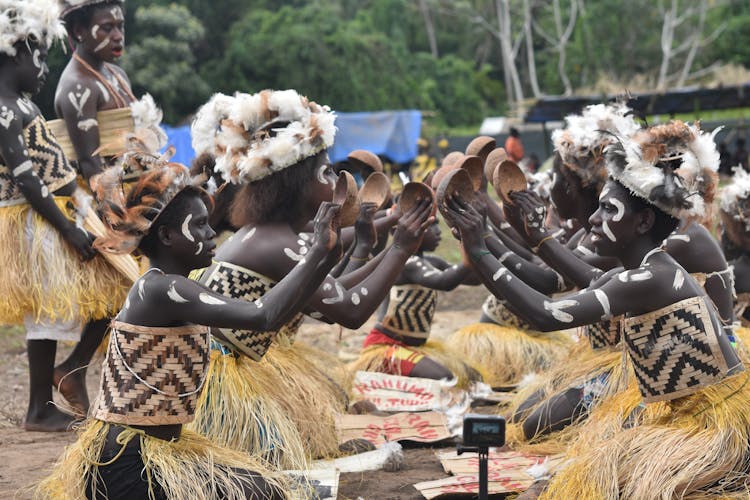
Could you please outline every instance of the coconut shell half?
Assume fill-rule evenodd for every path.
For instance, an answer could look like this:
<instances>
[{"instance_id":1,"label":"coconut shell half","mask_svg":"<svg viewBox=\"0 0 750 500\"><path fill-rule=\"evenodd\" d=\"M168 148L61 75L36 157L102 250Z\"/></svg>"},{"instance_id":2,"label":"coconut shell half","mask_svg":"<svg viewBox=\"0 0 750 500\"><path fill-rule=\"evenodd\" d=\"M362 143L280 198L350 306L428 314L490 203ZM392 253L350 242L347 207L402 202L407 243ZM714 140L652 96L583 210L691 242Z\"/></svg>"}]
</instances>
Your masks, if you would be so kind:
<instances>
[{"instance_id":1,"label":"coconut shell half","mask_svg":"<svg viewBox=\"0 0 750 500\"><path fill-rule=\"evenodd\" d=\"M496 168L499 164L507 159L507 154L504 148L498 147L491 151L487 157L484 164L484 174L486 179L491 183L494 178L494 172Z\"/></svg>"},{"instance_id":2,"label":"coconut shell half","mask_svg":"<svg viewBox=\"0 0 750 500\"><path fill-rule=\"evenodd\" d=\"M436 191L442 180L449 172L459 169L459 164L462 159L464 155L461 155L461 157L458 161L451 164L444 164L437 170L435 172L434 176L432 177L431 184L432 189Z\"/></svg>"},{"instance_id":3,"label":"coconut shell half","mask_svg":"<svg viewBox=\"0 0 750 500\"><path fill-rule=\"evenodd\" d=\"M359 212L358 191L355 179L348 171L341 171L335 187L333 198L333 203L341 204L340 223L342 227L350 226L354 224L358 216Z\"/></svg>"},{"instance_id":4,"label":"coconut shell half","mask_svg":"<svg viewBox=\"0 0 750 500\"><path fill-rule=\"evenodd\" d=\"M361 168L365 168L378 172L383 172L383 167L382 162L378 156L371 152L366 150L355 150L348 154L347 160L354 166L357 166Z\"/></svg>"},{"instance_id":5,"label":"coconut shell half","mask_svg":"<svg viewBox=\"0 0 750 500\"><path fill-rule=\"evenodd\" d=\"M457 192L466 203L473 204L476 196L472 179L468 172L462 169L458 169L448 173L442 180L437 190L438 207L443 215L446 216L447 206L447 202L446 197L450 194Z\"/></svg>"},{"instance_id":6,"label":"coconut shell half","mask_svg":"<svg viewBox=\"0 0 750 500\"><path fill-rule=\"evenodd\" d=\"M470 142L465 151L465 155L478 156L481 160L483 166L488 156L496 147L496 143L495 139L489 136L478 136Z\"/></svg>"},{"instance_id":7,"label":"coconut shell half","mask_svg":"<svg viewBox=\"0 0 750 500\"><path fill-rule=\"evenodd\" d=\"M419 182L409 182L404 187L398 201L401 213L405 214L416 205L418 199L430 199L432 207L431 210L431 215L435 215L437 209L436 204L434 191L426 184Z\"/></svg>"},{"instance_id":8,"label":"coconut shell half","mask_svg":"<svg viewBox=\"0 0 750 500\"><path fill-rule=\"evenodd\" d=\"M528 188L527 181L525 175L519 166L514 162L510 160L505 160L499 164L495 170L493 177L493 186L496 192L504 203L513 204L508 194L514 191L522 191Z\"/></svg>"},{"instance_id":9,"label":"coconut shell half","mask_svg":"<svg viewBox=\"0 0 750 500\"><path fill-rule=\"evenodd\" d=\"M385 203L390 196L390 183L386 175L381 172L373 172L366 180L359 193L359 203L374 203L378 209L382 208Z\"/></svg>"},{"instance_id":10,"label":"coconut shell half","mask_svg":"<svg viewBox=\"0 0 750 500\"><path fill-rule=\"evenodd\" d=\"M453 151L444 157L441 163L441 168L444 166L451 166L456 164L459 160L463 158L464 154L457 151Z\"/></svg>"},{"instance_id":11,"label":"coconut shell half","mask_svg":"<svg viewBox=\"0 0 750 500\"><path fill-rule=\"evenodd\" d=\"M458 167L466 171L470 175L474 189L474 191L479 191L482 185L483 177L483 167L482 160L477 156L466 156L458 163Z\"/></svg>"}]
</instances>

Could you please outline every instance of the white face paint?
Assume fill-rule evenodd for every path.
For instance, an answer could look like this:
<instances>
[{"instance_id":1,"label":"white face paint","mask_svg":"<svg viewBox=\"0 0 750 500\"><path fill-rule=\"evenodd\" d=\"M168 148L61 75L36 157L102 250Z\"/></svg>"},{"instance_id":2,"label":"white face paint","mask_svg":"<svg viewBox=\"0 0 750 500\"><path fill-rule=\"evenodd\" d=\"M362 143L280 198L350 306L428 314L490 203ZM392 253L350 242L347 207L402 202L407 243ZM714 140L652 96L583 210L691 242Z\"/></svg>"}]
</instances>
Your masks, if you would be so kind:
<instances>
[{"instance_id":1,"label":"white face paint","mask_svg":"<svg viewBox=\"0 0 750 500\"><path fill-rule=\"evenodd\" d=\"M15 118L15 114L13 110L9 109L5 106L0 107L0 124L7 130L10 126L10 125Z\"/></svg>"},{"instance_id":2,"label":"white face paint","mask_svg":"<svg viewBox=\"0 0 750 500\"><path fill-rule=\"evenodd\" d=\"M673 282L673 286L674 290L678 290L682 288L685 279L682 271L678 269L675 273L674 281Z\"/></svg>"},{"instance_id":3,"label":"white face paint","mask_svg":"<svg viewBox=\"0 0 750 500\"><path fill-rule=\"evenodd\" d=\"M121 9L116 7L110 10L111 14L115 19L115 20L120 21L124 20L123 14Z\"/></svg>"},{"instance_id":4,"label":"white face paint","mask_svg":"<svg viewBox=\"0 0 750 500\"><path fill-rule=\"evenodd\" d=\"M611 318L611 311L609 299L604 291L595 288L594 292L595 296L602 306L603 312L602 319L606 320Z\"/></svg>"},{"instance_id":5,"label":"white face paint","mask_svg":"<svg viewBox=\"0 0 750 500\"><path fill-rule=\"evenodd\" d=\"M98 24L94 24L91 29L91 36L92 38L96 38L97 37L97 33L99 30L99 26Z\"/></svg>"},{"instance_id":6,"label":"white face paint","mask_svg":"<svg viewBox=\"0 0 750 500\"><path fill-rule=\"evenodd\" d=\"M300 262L303 258L302 256L297 254L289 248L284 248L284 252L287 257L296 262Z\"/></svg>"},{"instance_id":7,"label":"white face paint","mask_svg":"<svg viewBox=\"0 0 750 500\"><path fill-rule=\"evenodd\" d=\"M360 304L360 298L358 294L357 293L353 293L351 297L351 300L352 302L355 306Z\"/></svg>"},{"instance_id":8,"label":"white face paint","mask_svg":"<svg viewBox=\"0 0 750 500\"><path fill-rule=\"evenodd\" d=\"M93 119L88 119L79 121L77 124L77 128L80 130L85 132L89 130L94 127L98 127L98 122L97 120L92 118Z\"/></svg>"},{"instance_id":9,"label":"white face paint","mask_svg":"<svg viewBox=\"0 0 750 500\"><path fill-rule=\"evenodd\" d=\"M192 214L188 214L183 222L181 226L181 231L182 233L188 241L192 242L196 241L195 240L194 236L190 233L189 228L189 223L191 220L193 215Z\"/></svg>"},{"instance_id":10,"label":"white face paint","mask_svg":"<svg viewBox=\"0 0 750 500\"><path fill-rule=\"evenodd\" d=\"M186 303L190 301L180 295L175 289L175 285L176 281L172 281L168 290L167 295L169 299L176 303Z\"/></svg>"},{"instance_id":11,"label":"white face paint","mask_svg":"<svg viewBox=\"0 0 750 500\"><path fill-rule=\"evenodd\" d=\"M111 41L110 37L107 37L101 41L94 49L94 53L100 51L109 45Z\"/></svg>"},{"instance_id":12,"label":"white face paint","mask_svg":"<svg viewBox=\"0 0 750 500\"><path fill-rule=\"evenodd\" d=\"M609 201L616 209L616 214L612 218L613 221L618 222L621 220L624 215L625 211L625 207L623 203L619 199L612 197Z\"/></svg>"},{"instance_id":13,"label":"white face paint","mask_svg":"<svg viewBox=\"0 0 750 500\"><path fill-rule=\"evenodd\" d=\"M40 60L40 53L39 49L35 49L32 54L32 60L35 67L39 68L39 73L38 71L37 77L41 77L44 72L43 64Z\"/></svg>"},{"instance_id":14,"label":"white face paint","mask_svg":"<svg viewBox=\"0 0 750 500\"><path fill-rule=\"evenodd\" d=\"M251 238L252 238L256 231L256 229L257 228L253 227L242 237L241 242L245 242Z\"/></svg>"},{"instance_id":15,"label":"white face paint","mask_svg":"<svg viewBox=\"0 0 750 500\"><path fill-rule=\"evenodd\" d=\"M100 91L105 102L109 102L110 96L108 91L104 85L99 81L95 82Z\"/></svg>"},{"instance_id":16,"label":"white face paint","mask_svg":"<svg viewBox=\"0 0 750 500\"><path fill-rule=\"evenodd\" d=\"M613 242L616 242L616 238L609 227L608 223L609 222L605 220L602 224L602 229L604 233L607 237L609 239Z\"/></svg>"},{"instance_id":17,"label":"white face paint","mask_svg":"<svg viewBox=\"0 0 750 500\"><path fill-rule=\"evenodd\" d=\"M18 176L28 171L32 170L33 166L32 161L28 160L22 163L12 171L13 175L17 177Z\"/></svg>"},{"instance_id":18,"label":"white face paint","mask_svg":"<svg viewBox=\"0 0 750 500\"><path fill-rule=\"evenodd\" d=\"M500 267L493 275L492 277L493 281L498 281L502 276L508 272L507 268L503 267Z\"/></svg>"},{"instance_id":19,"label":"white face paint","mask_svg":"<svg viewBox=\"0 0 750 500\"><path fill-rule=\"evenodd\" d=\"M222 305L226 304L226 302L209 294L205 293L199 293L199 300L204 303L210 305Z\"/></svg>"},{"instance_id":20,"label":"white face paint","mask_svg":"<svg viewBox=\"0 0 750 500\"><path fill-rule=\"evenodd\" d=\"M322 304L328 304L328 305L342 302L344 298L344 292L343 288L340 283L336 282L335 284L336 292L336 297L328 298L322 300Z\"/></svg>"},{"instance_id":21,"label":"white face paint","mask_svg":"<svg viewBox=\"0 0 750 500\"><path fill-rule=\"evenodd\" d=\"M87 102L90 97L91 93L89 88L82 89L81 85L79 83L76 87L76 92L68 92L68 98L71 103L76 111L78 117L81 117L83 108Z\"/></svg>"},{"instance_id":22,"label":"white face paint","mask_svg":"<svg viewBox=\"0 0 750 500\"><path fill-rule=\"evenodd\" d=\"M202 252L203 248L203 244L202 242L198 242L197 251L196 249L195 255L199 255Z\"/></svg>"},{"instance_id":23,"label":"white face paint","mask_svg":"<svg viewBox=\"0 0 750 500\"><path fill-rule=\"evenodd\" d=\"M544 306L545 310L550 311L555 319L564 323L569 323L573 321L574 317L570 314L562 310L579 305L578 301L569 299L567 300L562 300L555 302L544 301Z\"/></svg>"},{"instance_id":24,"label":"white face paint","mask_svg":"<svg viewBox=\"0 0 750 500\"><path fill-rule=\"evenodd\" d=\"M329 184L329 180L325 178L325 172L328 166L327 165L323 165L318 168L317 174L317 178L318 182L325 185Z\"/></svg>"}]
</instances>

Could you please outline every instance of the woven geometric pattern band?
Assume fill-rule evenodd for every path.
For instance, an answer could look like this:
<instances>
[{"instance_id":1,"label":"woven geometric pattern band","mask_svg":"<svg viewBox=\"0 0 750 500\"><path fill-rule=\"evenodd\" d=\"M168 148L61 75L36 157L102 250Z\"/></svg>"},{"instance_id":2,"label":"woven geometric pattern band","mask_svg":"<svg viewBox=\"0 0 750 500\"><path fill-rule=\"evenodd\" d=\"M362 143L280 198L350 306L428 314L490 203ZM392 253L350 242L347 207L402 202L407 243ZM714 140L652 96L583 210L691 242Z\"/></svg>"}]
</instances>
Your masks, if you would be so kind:
<instances>
[{"instance_id":1,"label":"woven geometric pattern band","mask_svg":"<svg viewBox=\"0 0 750 500\"><path fill-rule=\"evenodd\" d=\"M433 317L435 312L437 300L437 291L417 285L403 285L391 287L389 307L387 313L381 322L384 327L393 332L405 337L410 337L424 341L429 337Z\"/></svg>"},{"instance_id":2,"label":"woven geometric pattern band","mask_svg":"<svg viewBox=\"0 0 750 500\"><path fill-rule=\"evenodd\" d=\"M594 350L614 347L620 342L620 323L621 317L616 317L586 326L586 332L591 346Z\"/></svg>"},{"instance_id":3,"label":"woven geometric pattern band","mask_svg":"<svg viewBox=\"0 0 750 500\"><path fill-rule=\"evenodd\" d=\"M509 326L528 331L529 330L534 330L531 325L509 310L505 302L490 294L485 301L482 308L484 314L491 319L497 324L503 326Z\"/></svg>"}]
</instances>

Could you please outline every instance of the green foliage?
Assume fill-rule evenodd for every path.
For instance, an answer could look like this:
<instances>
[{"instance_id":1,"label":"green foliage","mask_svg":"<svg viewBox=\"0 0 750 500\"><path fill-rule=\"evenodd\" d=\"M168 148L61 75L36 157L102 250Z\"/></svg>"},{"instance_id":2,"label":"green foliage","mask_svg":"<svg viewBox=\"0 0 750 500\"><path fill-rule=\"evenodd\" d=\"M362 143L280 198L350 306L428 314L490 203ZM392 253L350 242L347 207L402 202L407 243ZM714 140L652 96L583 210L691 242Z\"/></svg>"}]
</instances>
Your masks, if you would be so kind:
<instances>
[{"instance_id":1,"label":"green foliage","mask_svg":"<svg viewBox=\"0 0 750 500\"><path fill-rule=\"evenodd\" d=\"M196 61L192 47L203 38L205 31L201 23L186 7L174 3L167 6L156 5L147 7L140 7L136 10L134 23L138 24L142 38L129 45L121 63L130 78L134 92L139 95L149 91L165 112L165 122L175 123L194 111L195 107L207 99L210 93L210 87L195 71Z\"/></svg>"}]
</instances>

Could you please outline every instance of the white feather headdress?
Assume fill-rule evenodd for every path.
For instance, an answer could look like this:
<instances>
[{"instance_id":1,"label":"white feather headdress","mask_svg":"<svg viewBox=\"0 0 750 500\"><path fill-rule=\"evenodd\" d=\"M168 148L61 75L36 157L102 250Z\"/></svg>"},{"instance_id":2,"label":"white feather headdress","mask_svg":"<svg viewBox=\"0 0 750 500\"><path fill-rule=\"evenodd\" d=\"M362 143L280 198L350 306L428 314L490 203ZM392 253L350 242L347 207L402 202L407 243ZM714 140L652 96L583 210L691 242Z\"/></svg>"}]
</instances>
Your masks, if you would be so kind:
<instances>
[{"instance_id":1,"label":"white feather headdress","mask_svg":"<svg viewBox=\"0 0 750 500\"><path fill-rule=\"evenodd\" d=\"M624 104L619 102L610 104L599 104L588 106L584 109L581 115L572 114L565 117L567 125L565 129L555 131L552 135L555 150L560 156L563 166L573 172L581 179L583 187L598 184L602 186L607 177L604 158L604 149L617 137L629 137L641 128L630 113L631 109Z\"/></svg>"},{"instance_id":2,"label":"white feather headdress","mask_svg":"<svg viewBox=\"0 0 750 500\"><path fill-rule=\"evenodd\" d=\"M156 150L160 150L166 145L168 138L166 133L161 126L163 116L163 112L156 104L153 98L150 94L146 93L138 100L130 103L131 114L134 121L134 128L136 131L143 130L148 130L153 136L156 142L154 148Z\"/></svg>"},{"instance_id":3,"label":"white feather headdress","mask_svg":"<svg viewBox=\"0 0 750 500\"><path fill-rule=\"evenodd\" d=\"M218 142L223 137L217 137L222 127L222 122L228 118L236 98L221 93L217 93L212 96L208 102L199 108L191 125L192 146L197 156L207 153L214 157L218 156L226 151L226 145Z\"/></svg>"},{"instance_id":4,"label":"white feather headdress","mask_svg":"<svg viewBox=\"0 0 750 500\"><path fill-rule=\"evenodd\" d=\"M621 137L619 142L611 144L607 149L607 166L610 176L628 188L631 192L678 219L704 218L713 201L715 194L719 156L714 140L717 129L710 134L701 131L697 124L690 125L676 119L666 124L654 126L636 133L629 137Z\"/></svg>"},{"instance_id":5,"label":"white feather headdress","mask_svg":"<svg viewBox=\"0 0 750 500\"><path fill-rule=\"evenodd\" d=\"M57 0L0 0L0 53L4 53L10 56L15 56L17 51L14 45L20 41L34 38L49 48L56 39L63 39L66 35L65 29L59 18L60 11Z\"/></svg>"},{"instance_id":6,"label":"white feather headdress","mask_svg":"<svg viewBox=\"0 0 750 500\"><path fill-rule=\"evenodd\" d=\"M719 198L721 211L734 220L742 222L746 231L750 231L750 205L748 204L750 193L750 172L746 171L741 165L733 168L734 174L730 183L722 187Z\"/></svg>"},{"instance_id":7,"label":"white feather headdress","mask_svg":"<svg viewBox=\"0 0 750 500\"><path fill-rule=\"evenodd\" d=\"M235 183L252 183L284 169L333 146L336 129L334 124L335 116L327 106L321 106L292 90L275 91L265 90L255 94L237 94L228 118L222 122L221 130L216 133L216 142L226 147L226 151L216 158L216 168L226 180Z\"/></svg>"}]
</instances>

